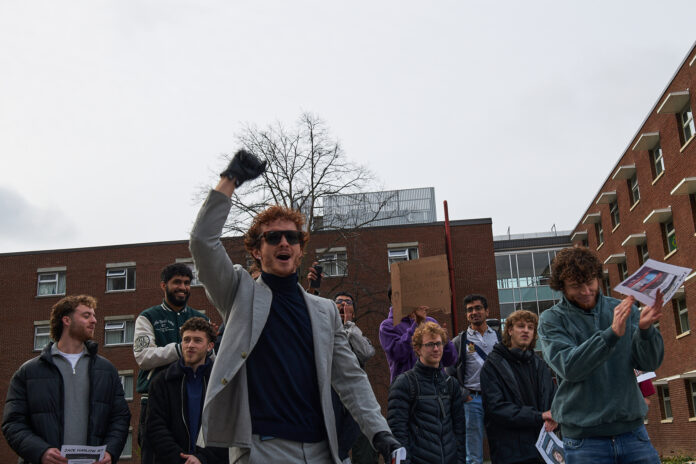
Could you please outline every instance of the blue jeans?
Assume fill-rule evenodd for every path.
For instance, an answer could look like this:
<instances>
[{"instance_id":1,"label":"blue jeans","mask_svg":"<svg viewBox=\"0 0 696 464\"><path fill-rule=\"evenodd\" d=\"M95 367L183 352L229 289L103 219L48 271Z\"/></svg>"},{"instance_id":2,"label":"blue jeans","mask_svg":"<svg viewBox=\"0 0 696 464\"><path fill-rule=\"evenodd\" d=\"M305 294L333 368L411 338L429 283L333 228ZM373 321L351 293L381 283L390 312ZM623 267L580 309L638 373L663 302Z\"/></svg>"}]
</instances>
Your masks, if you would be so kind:
<instances>
[{"instance_id":1,"label":"blue jeans","mask_svg":"<svg viewBox=\"0 0 696 464\"><path fill-rule=\"evenodd\" d=\"M599 464L661 464L657 452L650 442L645 426L641 426L634 430L614 437L593 437L581 439L565 438L563 440L566 464L582 464L586 463Z\"/></svg>"},{"instance_id":2,"label":"blue jeans","mask_svg":"<svg viewBox=\"0 0 696 464\"><path fill-rule=\"evenodd\" d=\"M464 404L466 424L466 464L483 464L483 447L484 425L482 399L480 393L471 393L472 401L466 402Z\"/></svg>"}]
</instances>

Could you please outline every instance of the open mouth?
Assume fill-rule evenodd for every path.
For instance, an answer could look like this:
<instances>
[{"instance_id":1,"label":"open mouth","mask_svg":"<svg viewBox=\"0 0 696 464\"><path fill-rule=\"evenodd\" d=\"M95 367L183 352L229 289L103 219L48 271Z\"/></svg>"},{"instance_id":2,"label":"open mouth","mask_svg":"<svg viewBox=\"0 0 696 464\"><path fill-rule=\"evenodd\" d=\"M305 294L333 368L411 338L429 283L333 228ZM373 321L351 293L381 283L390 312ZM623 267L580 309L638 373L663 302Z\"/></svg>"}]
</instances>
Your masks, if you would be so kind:
<instances>
[{"instance_id":1,"label":"open mouth","mask_svg":"<svg viewBox=\"0 0 696 464\"><path fill-rule=\"evenodd\" d=\"M276 258L281 261L286 261L290 260L290 256L291 257L289 253L278 253L280 254L276 255Z\"/></svg>"}]
</instances>

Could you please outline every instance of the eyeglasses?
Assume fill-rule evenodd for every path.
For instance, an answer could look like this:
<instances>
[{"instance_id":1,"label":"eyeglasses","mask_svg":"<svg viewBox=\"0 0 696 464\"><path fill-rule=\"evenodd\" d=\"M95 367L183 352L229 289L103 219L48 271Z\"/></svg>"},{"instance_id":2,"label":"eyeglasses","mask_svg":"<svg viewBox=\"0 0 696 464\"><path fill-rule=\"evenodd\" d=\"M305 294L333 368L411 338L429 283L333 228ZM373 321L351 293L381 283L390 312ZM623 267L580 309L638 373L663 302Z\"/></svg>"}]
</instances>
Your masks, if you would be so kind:
<instances>
[{"instance_id":1,"label":"eyeglasses","mask_svg":"<svg viewBox=\"0 0 696 464\"><path fill-rule=\"evenodd\" d=\"M431 342L423 344L421 345L429 349L438 348L442 348L443 344L443 342L439 341L441 342Z\"/></svg>"},{"instance_id":2,"label":"eyeglasses","mask_svg":"<svg viewBox=\"0 0 696 464\"><path fill-rule=\"evenodd\" d=\"M293 230L282 230L278 231L267 231L261 234L259 238L264 238L269 245L278 245L281 241L281 240L284 235L289 245L295 245L302 242L303 237L301 231Z\"/></svg>"},{"instance_id":3,"label":"eyeglasses","mask_svg":"<svg viewBox=\"0 0 696 464\"><path fill-rule=\"evenodd\" d=\"M353 306L353 301L348 299L338 299L336 300L335 301L336 305L340 305L342 304L350 306Z\"/></svg>"},{"instance_id":4,"label":"eyeglasses","mask_svg":"<svg viewBox=\"0 0 696 464\"><path fill-rule=\"evenodd\" d=\"M466 307L466 310L467 312L480 311L484 310L484 307L481 305L476 305L474 306L470 306Z\"/></svg>"}]
</instances>

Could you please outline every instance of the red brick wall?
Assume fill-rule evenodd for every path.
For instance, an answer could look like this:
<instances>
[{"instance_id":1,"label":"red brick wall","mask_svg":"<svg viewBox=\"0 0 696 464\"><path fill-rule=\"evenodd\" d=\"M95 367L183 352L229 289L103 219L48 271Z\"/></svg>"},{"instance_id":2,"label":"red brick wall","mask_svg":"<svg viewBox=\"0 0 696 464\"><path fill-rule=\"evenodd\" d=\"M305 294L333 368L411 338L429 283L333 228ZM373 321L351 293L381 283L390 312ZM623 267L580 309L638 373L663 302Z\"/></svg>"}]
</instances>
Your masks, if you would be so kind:
<instances>
[{"instance_id":1,"label":"red brick wall","mask_svg":"<svg viewBox=\"0 0 696 464\"><path fill-rule=\"evenodd\" d=\"M632 246L624 248L621 244L629 234L646 233L649 256L659 261L692 268L696 267L696 244L694 216L688 195L670 195L671 190L684 178L696 176L696 140L692 139L684 148L679 135L680 128L675 114L657 114L656 110L661 105L668 93L696 88L696 67L688 65L694 55L693 49L684 64L650 113L644 124L602 186L600 192L616 191L620 214L620 225L612 232L609 204L596 205L596 196L580 219L591 213L601 212L605 242L599 249L593 224L578 224L574 232L588 230L589 249L596 250L602 262L611 254L625 252L629 275L639 267L638 251ZM658 399L654 396L648 417L648 431L655 446L662 455L685 454L696 455L696 422L689 421L688 396L682 379L668 381L674 418L671 423L661 423ZM660 329L665 345L665 360L657 372L657 378L665 378L696 370L696 339L689 334L678 337L676 324L672 303L666 303L660 323ZM665 258L661 224L643 224L644 220L652 210L671 206L678 250ZM665 170L662 176L653 181L649 152L645 150L631 150L641 133L659 132L663 155ZM629 193L626 180L611 180L617 166L636 164L641 201L631 209ZM686 306L693 308L689 312L689 326L696 331L696 277L685 282ZM620 281L617 264L604 265L608 271L612 288ZM691 108L696 111L696 95L691 91ZM622 296L612 292L617 298Z\"/></svg>"},{"instance_id":2,"label":"red brick wall","mask_svg":"<svg viewBox=\"0 0 696 464\"><path fill-rule=\"evenodd\" d=\"M37 297L37 268L66 266L66 294L88 293L98 298L97 316L99 320L96 338L100 345L100 354L106 357L120 370L132 369L137 377L137 367L130 346L104 347L104 316L138 315L143 309L159 303L163 299L158 279L161 268L177 259L190 257L186 241L0 255L0 288L4 297L0 316L5 352L0 361L0 394L4 399L12 375L22 363L39 354L33 351L34 321L48 320L51 306L61 297ZM441 223L421 226L406 226L365 229L358 234L344 237L328 233L314 235L307 246L303 270L312 262L315 249L332 246L346 246L349 261L348 276L339 278L326 278L322 286L322 295L330 297L339 289L353 293L357 303L357 323L376 348L377 355L368 362L366 369L379 402L385 409L390 374L378 338L378 326L388 313L389 305L386 292L390 277L387 267L387 243L418 242L419 255L423 257L445 253L444 227ZM490 219L452 227L457 295L460 303L466 292L482 292L491 298L491 316L497 315L497 295ZM106 293L106 263L136 262L136 291ZM217 312L208 301L203 287L193 287L189 303L193 307L204 311L216 323L220 322ZM134 392L134 400L129 403L132 415L134 458L122 462L137 462L137 423L139 415L139 395ZM226 239L225 245L234 262L246 264L246 256L239 239ZM0 440L0 462L12 462L17 458L4 440ZM452 327L449 316L435 314L436 318ZM464 314L460 310L459 323L460 330L465 324ZM303 281L307 271L301 270Z\"/></svg>"}]
</instances>

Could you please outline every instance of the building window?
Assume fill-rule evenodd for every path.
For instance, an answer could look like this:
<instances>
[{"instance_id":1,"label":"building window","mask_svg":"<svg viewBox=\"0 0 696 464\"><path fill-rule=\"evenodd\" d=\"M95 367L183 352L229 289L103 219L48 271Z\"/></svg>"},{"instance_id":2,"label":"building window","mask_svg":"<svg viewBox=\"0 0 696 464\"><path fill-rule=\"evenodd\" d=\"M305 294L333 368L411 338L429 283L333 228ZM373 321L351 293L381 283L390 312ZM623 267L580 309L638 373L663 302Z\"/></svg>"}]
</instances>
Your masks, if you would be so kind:
<instances>
[{"instance_id":1,"label":"building window","mask_svg":"<svg viewBox=\"0 0 696 464\"><path fill-rule=\"evenodd\" d=\"M691 208L692 216L692 222L693 220L695 231L696 229L696 193L694 194L690 194L689 196Z\"/></svg>"},{"instance_id":2,"label":"building window","mask_svg":"<svg viewBox=\"0 0 696 464\"><path fill-rule=\"evenodd\" d=\"M690 330L689 322L688 317L688 311L685 298L673 299L673 304L675 320L675 324L677 331L678 335L686 332Z\"/></svg>"},{"instance_id":3,"label":"building window","mask_svg":"<svg viewBox=\"0 0 696 464\"><path fill-rule=\"evenodd\" d=\"M690 105L686 105L683 110L679 112L677 116L680 124L681 130L682 145L689 141L694 135L696 133L693 116Z\"/></svg>"},{"instance_id":4,"label":"building window","mask_svg":"<svg viewBox=\"0 0 696 464\"><path fill-rule=\"evenodd\" d=\"M627 180L630 199L631 201L631 206L635 205L640 199L640 194L637 177L637 174L635 174Z\"/></svg>"},{"instance_id":5,"label":"building window","mask_svg":"<svg viewBox=\"0 0 696 464\"><path fill-rule=\"evenodd\" d=\"M175 263L181 263L186 265L190 270L193 276L191 281L190 286L201 286L201 284L197 277L197 270L193 262L192 258L177 258Z\"/></svg>"},{"instance_id":6,"label":"building window","mask_svg":"<svg viewBox=\"0 0 696 464\"><path fill-rule=\"evenodd\" d=\"M65 295L66 289L66 275L64 271L59 271L57 272L42 272L38 274L37 296L60 295Z\"/></svg>"},{"instance_id":7,"label":"building window","mask_svg":"<svg viewBox=\"0 0 696 464\"><path fill-rule=\"evenodd\" d=\"M43 349L50 341L50 325L47 323L43 324L38 324L34 326L34 351L39 351Z\"/></svg>"},{"instance_id":8,"label":"building window","mask_svg":"<svg viewBox=\"0 0 696 464\"><path fill-rule=\"evenodd\" d=\"M129 429L126 440L125 445L120 456L121 460L129 458L133 457L132 456L132 427L129 427Z\"/></svg>"},{"instance_id":9,"label":"building window","mask_svg":"<svg viewBox=\"0 0 696 464\"><path fill-rule=\"evenodd\" d=\"M640 265L644 264L649 258L647 243L645 243L637 245L637 252Z\"/></svg>"},{"instance_id":10,"label":"building window","mask_svg":"<svg viewBox=\"0 0 696 464\"><path fill-rule=\"evenodd\" d=\"M618 201L614 201L610 203L610 214L611 218L612 228L614 228L620 224L620 218L619 214Z\"/></svg>"},{"instance_id":11,"label":"building window","mask_svg":"<svg viewBox=\"0 0 696 464\"><path fill-rule=\"evenodd\" d=\"M691 418L696 417L696 380L692 379L686 379L686 390L689 395L689 410Z\"/></svg>"},{"instance_id":12,"label":"building window","mask_svg":"<svg viewBox=\"0 0 696 464\"><path fill-rule=\"evenodd\" d=\"M677 249L676 233L674 227L673 222L674 221L670 220L662 224L663 239L664 241L665 253L668 254Z\"/></svg>"},{"instance_id":13,"label":"building window","mask_svg":"<svg viewBox=\"0 0 696 464\"><path fill-rule=\"evenodd\" d=\"M660 385L657 387L660 400L660 409L662 420L669 420L673 419L669 389L668 385Z\"/></svg>"},{"instance_id":14,"label":"building window","mask_svg":"<svg viewBox=\"0 0 696 464\"><path fill-rule=\"evenodd\" d=\"M105 322L105 346L112 345L132 344L134 337L134 320L110 320Z\"/></svg>"},{"instance_id":15,"label":"building window","mask_svg":"<svg viewBox=\"0 0 696 464\"><path fill-rule=\"evenodd\" d=\"M654 148L650 150L651 166L653 177L655 180L664 170L664 163L662 154L662 150L660 144L657 144Z\"/></svg>"},{"instance_id":16,"label":"building window","mask_svg":"<svg viewBox=\"0 0 696 464\"><path fill-rule=\"evenodd\" d=\"M617 263L617 266L619 275L619 279L622 283L628 276L627 266L625 262L619 262L621 263Z\"/></svg>"},{"instance_id":17,"label":"building window","mask_svg":"<svg viewBox=\"0 0 696 464\"><path fill-rule=\"evenodd\" d=\"M601 246L604 242L603 232L603 228L601 218L600 221L596 222L595 225L595 230L597 242L597 247Z\"/></svg>"},{"instance_id":18,"label":"building window","mask_svg":"<svg viewBox=\"0 0 696 464\"><path fill-rule=\"evenodd\" d=\"M319 254L318 261L323 267L323 273L326 277L347 276L347 253L344 251Z\"/></svg>"},{"instance_id":19,"label":"building window","mask_svg":"<svg viewBox=\"0 0 696 464\"><path fill-rule=\"evenodd\" d=\"M129 373L124 373L119 375L123 388L126 400L132 400L133 398L134 377L132 372L127 372Z\"/></svg>"},{"instance_id":20,"label":"building window","mask_svg":"<svg viewBox=\"0 0 696 464\"><path fill-rule=\"evenodd\" d=\"M107 292L123 291L128 290L135 290L135 267L129 267L127 268L115 268L107 269L106 275L107 285Z\"/></svg>"},{"instance_id":21,"label":"building window","mask_svg":"<svg viewBox=\"0 0 696 464\"><path fill-rule=\"evenodd\" d=\"M400 248L392 248L388 250L388 266L390 271L392 263L418 259L419 255L417 246L412 247Z\"/></svg>"}]
</instances>

